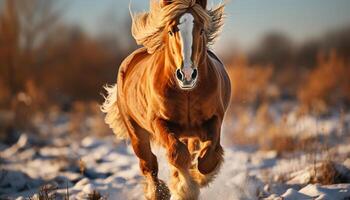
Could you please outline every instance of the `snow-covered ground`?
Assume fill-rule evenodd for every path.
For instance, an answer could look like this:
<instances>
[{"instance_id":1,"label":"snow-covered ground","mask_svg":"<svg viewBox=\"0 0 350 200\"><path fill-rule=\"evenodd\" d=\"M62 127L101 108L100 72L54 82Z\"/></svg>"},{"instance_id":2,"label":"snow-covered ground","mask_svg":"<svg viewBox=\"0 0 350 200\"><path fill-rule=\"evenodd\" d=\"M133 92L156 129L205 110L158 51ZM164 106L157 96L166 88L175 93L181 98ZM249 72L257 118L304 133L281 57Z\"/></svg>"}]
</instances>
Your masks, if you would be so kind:
<instances>
[{"instance_id":1,"label":"snow-covered ground","mask_svg":"<svg viewBox=\"0 0 350 200\"><path fill-rule=\"evenodd\" d=\"M116 142L113 136L97 137L90 135L78 139L71 136L69 132L71 127L69 117L57 116L47 124L39 120L38 131L42 133L50 133L44 137L40 134L22 133L15 144L7 145L0 142L0 199L25 199L29 197L37 197L41 187L45 186L50 193L55 195L56 199L62 199L68 194L71 199L85 199L96 190L106 199L127 199L134 200L143 199L143 187L138 165L138 161L134 155L128 142ZM290 200L323 199L337 200L350 199L350 141L344 137L339 143L331 146L325 151L306 153L297 152L282 156L275 151L263 151L229 145L225 146L225 162L216 180L208 187L201 190L200 199L204 200L269 199L273 200L286 199ZM337 173L336 176L345 182L331 185L310 184L313 176L325 176L331 173L332 166ZM169 169L162 149L156 147L152 150L157 154L160 165L159 172L161 179L168 181ZM87 124L86 132L94 132L97 126L93 122L98 118L89 118L83 122ZM329 128L331 133L337 124L331 124L332 118L325 121ZM307 124L313 123L313 117L303 120ZM325 159L330 161L326 163L332 163L330 168L324 167ZM289 122L301 123L290 117Z\"/></svg>"}]
</instances>

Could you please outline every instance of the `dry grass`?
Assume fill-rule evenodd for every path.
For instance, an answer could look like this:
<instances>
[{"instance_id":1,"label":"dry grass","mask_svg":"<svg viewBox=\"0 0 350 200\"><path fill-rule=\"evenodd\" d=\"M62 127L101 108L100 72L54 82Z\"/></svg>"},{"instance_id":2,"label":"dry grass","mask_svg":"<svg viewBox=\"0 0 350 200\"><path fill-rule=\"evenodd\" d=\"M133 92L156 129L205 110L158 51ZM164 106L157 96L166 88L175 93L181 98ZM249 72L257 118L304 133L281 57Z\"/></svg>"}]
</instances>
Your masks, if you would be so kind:
<instances>
[{"instance_id":1,"label":"dry grass","mask_svg":"<svg viewBox=\"0 0 350 200\"><path fill-rule=\"evenodd\" d=\"M306 137L300 138L294 137L290 135L283 135L283 133L280 134L276 132L272 131L268 131L263 134L258 134L258 133L250 135L244 134L235 134L232 136L232 140L235 145L250 146L257 146L259 150L268 151L276 151L278 155L282 155L286 153L290 153L299 151L310 152L317 150L317 148L321 146L318 138L314 137Z\"/></svg>"},{"instance_id":2,"label":"dry grass","mask_svg":"<svg viewBox=\"0 0 350 200\"><path fill-rule=\"evenodd\" d=\"M92 193L88 194L88 196L87 200L107 200L107 198L101 195L98 191L94 190Z\"/></svg>"},{"instance_id":3,"label":"dry grass","mask_svg":"<svg viewBox=\"0 0 350 200\"><path fill-rule=\"evenodd\" d=\"M286 119L283 119L279 122L275 122L270 112L269 113L270 105L267 103L262 103L253 114L247 108L232 109L230 114L235 116L235 120L238 125L231 133L232 135L232 141L234 145L251 146L249 145L256 146L261 150L274 150L280 155L284 153L289 153L297 151L311 152L315 151L322 146L322 145L317 136L308 136L308 132L296 135L291 132L291 128L286 123Z\"/></svg>"},{"instance_id":4,"label":"dry grass","mask_svg":"<svg viewBox=\"0 0 350 200\"><path fill-rule=\"evenodd\" d=\"M52 185L48 184L41 187L38 193L35 197L29 198L31 200L57 200L56 191L58 188Z\"/></svg>"},{"instance_id":5,"label":"dry grass","mask_svg":"<svg viewBox=\"0 0 350 200\"><path fill-rule=\"evenodd\" d=\"M335 163L329 160L325 160L319 165L318 166L314 165L313 171L312 171L310 179L310 183L314 184L318 183L323 185L327 185L344 183L348 183L350 181L336 168Z\"/></svg>"},{"instance_id":6,"label":"dry grass","mask_svg":"<svg viewBox=\"0 0 350 200\"><path fill-rule=\"evenodd\" d=\"M265 150L275 150L280 156L284 153L289 153L293 152L300 151L311 153L321 149L322 145L320 140L316 137L315 136L301 137L295 137L288 135L273 134L268 137L267 141L263 142L264 143L260 142L260 149Z\"/></svg>"},{"instance_id":7,"label":"dry grass","mask_svg":"<svg viewBox=\"0 0 350 200\"><path fill-rule=\"evenodd\" d=\"M112 135L112 131L110 129L104 121L103 113L100 110L100 106L97 102L93 101L89 102L77 101L72 104L72 110L69 114L69 115L71 119L70 128L70 132L75 135L79 136L82 133L90 133L96 136L102 137L105 136Z\"/></svg>"},{"instance_id":8,"label":"dry grass","mask_svg":"<svg viewBox=\"0 0 350 200\"><path fill-rule=\"evenodd\" d=\"M49 185L46 185L42 187L39 192L38 197L39 195L39 200L55 200L56 198L56 196L54 192L57 188L53 187Z\"/></svg>"},{"instance_id":9,"label":"dry grass","mask_svg":"<svg viewBox=\"0 0 350 200\"><path fill-rule=\"evenodd\" d=\"M5 107L6 104L7 106L10 101L10 94L11 94L9 89L7 85L5 84L4 80L0 79L0 108L3 107Z\"/></svg>"},{"instance_id":10,"label":"dry grass","mask_svg":"<svg viewBox=\"0 0 350 200\"><path fill-rule=\"evenodd\" d=\"M337 53L333 51L328 55L324 55L320 54L318 60L318 64L309 74L306 79L305 83L302 85L297 94L298 98L304 106L315 111L321 112L326 110L329 105L333 105L343 100L350 101L350 81L349 77L350 71L350 67L348 63L343 59L337 55Z\"/></svg>"},{"instance_id":11,"label":"dry grass","mask_svg":"<svg viewBox=\"0 0 350 200\"><path fill-rule=\"evenodd\" d=\"M52 185L48 184L41 187L38 193L38 194L33 197L30 197L29 200L53 200L60 199L69 200L70 198L70 196L68 186L67 186L66 190L66 194L62 195L64 196L58 197L58 195L56 192L58 188ZM95 190L88 194L86 198L88 200L107 200L107 197L104 196L99 193L99 192Z\"/></svg>"},{"instance_id":12,"label":"dry grass","mask_svg":"<svg viewBox=\"0 0 350 200\"><path fill-rule=\"evenodd\" d=\"M78 161L79 169L80 173L83 174L85 173L87 167L85 162L81 159Z\"/></svg>"},{"instance_id":13,"label":"dry grass","mask_svg":"<svg viewBox=\"0 0 350 200\"><path fill-rule=\"evenodd\" d=\"M268 66L250 65L247 60L244 56L240 56L232 60L232 62L228 64L228 73L230 77L232 86L232 99L233 103L238 104L246 104L253 103L260 100L265 98L269 94L270 79L272 75L273 71L272 66L266 65Z\"/></svg>"}]
</instances>

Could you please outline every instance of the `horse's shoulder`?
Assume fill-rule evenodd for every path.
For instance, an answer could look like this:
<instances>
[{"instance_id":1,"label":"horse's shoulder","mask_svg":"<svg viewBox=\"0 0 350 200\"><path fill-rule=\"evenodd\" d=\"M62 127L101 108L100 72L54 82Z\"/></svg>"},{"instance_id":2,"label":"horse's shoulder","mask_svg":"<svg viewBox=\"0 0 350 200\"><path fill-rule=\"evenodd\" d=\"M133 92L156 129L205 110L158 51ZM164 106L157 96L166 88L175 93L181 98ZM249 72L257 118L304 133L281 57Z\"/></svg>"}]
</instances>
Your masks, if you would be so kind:
<instances>
[{"instance_id":1,"label":"horse's shoulder","mask_svg":"<svg viewBox=\"0 0 350 200\"><path fill-rule=\"evenodd\" d=\"M225 93L225 97L224 99L225 103L225 108L227 108L230 100L231 92L231 86L230 79L223 63L218 57L215 53L210 50L207 50L209 56L212 60L216 61L217 64L214 63L214 67L218 70L221 77L222 78L224 87L223 87L226 92Z\"/></svg>"},{"instance_id":2,"label":"horse's shoulder","mask_svg":"<svg viewBox=\"0 0 350 200\"><path fill-rule=\"evenodd\" d=\"M120 66L119 71L122 72L126 72L129 68L133 66L144 57L148 55L147 50L145 47L141 47L143 48L140 48L131 53L129 56L125 58Z\"/></svg>"},{"instance_id":3,"label":"horse's shoulder","mask_svg":"<svg viewBox=\"0 0 350 200\"><path fill-rule=\"evenodd\" d=\"M223 63L214 52L208 49L207 52L211 59L213 59L219 63L220 63L223 68L224 64Z\"/></svg>"},{"instance_id":4,"label":"horse's shoulder","mask_svg":"<svg viewBox=\"0 0 350 200\"><path fill-rule=\"evenodd\" d=\"M207 52L209 56L210 60L211 58L212 67L219 73L221 77L225 79L228 78L228 77L225 67L223 63L218 57L215 53L210 50L207 50Z\"/></svg>"}]
</instances>

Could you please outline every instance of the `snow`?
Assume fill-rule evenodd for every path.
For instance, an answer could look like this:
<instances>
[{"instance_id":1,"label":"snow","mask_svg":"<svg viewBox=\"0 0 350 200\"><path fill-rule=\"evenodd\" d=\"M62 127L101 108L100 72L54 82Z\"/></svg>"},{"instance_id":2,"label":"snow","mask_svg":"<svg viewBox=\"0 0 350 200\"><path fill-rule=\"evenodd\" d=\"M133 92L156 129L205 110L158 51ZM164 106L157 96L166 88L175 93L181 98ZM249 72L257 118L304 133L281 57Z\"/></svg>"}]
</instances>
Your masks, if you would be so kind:
<instances>
[{"instance_id":1,"label":"snow","mask_svg":"<svg viewBox=\"0 0 350 200\"><path fill-rule=\"evenodd\" d=\"M138 162L128 142L117 142L112 135L103 137L96 137L90 134L81 138L75 138L70 135L72 124L67 116L50 114L50 122L46 122L44 117L35 119L38 124L40 136L30 133L22 133L17 142L11 145L0 144L4 149L0 154L0 199L24 199L36 196L42 186L49 185L55 188L52 192L57 194L58 199L63 199L68 189L70 197L74 199L87 198L93 191L97 191L108 199L125 199L134 200L143 199L143 179L140 173ZM299 154L295 153L288 156L281 156L275 151L252 150L247 148L229 145L225 145L225 161L219 174L215 180L210 186L202 189L200 199L204 200L215 199L235 200L258 199L269 199L273 200L282 199L288 200L325 199L340 200L350 197L350 157L350 149L349 140L343 139L325 151ZM299 133L307 131L316 132L322 130L325 135L339 130L338 119L334 116L324 119L317 119L310 116L300 119L290 114L287 123ZM334 155L335 167L342 176L348 178L348 183L328 185L310 184L310 178L315 167L321 166L321 161L328 157L330 152ZM169 169L163 149L153 146L154 153L158 156L159 166L159 175L162 180L169 181ZM90 132L98 132L98 122L93 122L98 117L89 117L85 124L88 128L81 128ZM346 114L345 121L350 121L350 117ZM316 122L320 130L314 130ZM316 158L317 164L313 163L312 158Z\"/></svg>"}]
</instances>

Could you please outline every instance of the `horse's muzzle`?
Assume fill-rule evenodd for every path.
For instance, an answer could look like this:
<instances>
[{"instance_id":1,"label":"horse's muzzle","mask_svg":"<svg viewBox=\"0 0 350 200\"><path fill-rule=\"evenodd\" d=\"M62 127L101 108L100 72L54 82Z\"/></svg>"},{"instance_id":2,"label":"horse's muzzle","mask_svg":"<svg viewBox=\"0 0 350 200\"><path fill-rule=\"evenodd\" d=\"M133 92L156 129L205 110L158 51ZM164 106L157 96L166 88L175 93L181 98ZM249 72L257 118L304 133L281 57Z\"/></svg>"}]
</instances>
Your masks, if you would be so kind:
<instances>
[{"instance_id":1,"label":"horse's muzzle","mask_svg":"<svg viewBox=\"0 0 350 200\"><path fill-rule=\"evenodd\" d=\"M195 87L197 81L198 75L198 69L196 68L184 68L182 69L177 69L175 75L180 88L185 90L192 89Z\"/></svg>"}]
</instances>

